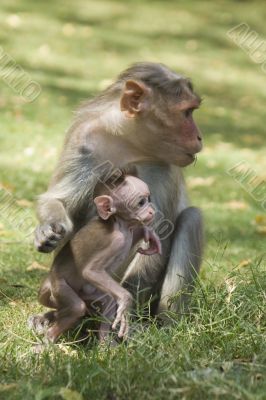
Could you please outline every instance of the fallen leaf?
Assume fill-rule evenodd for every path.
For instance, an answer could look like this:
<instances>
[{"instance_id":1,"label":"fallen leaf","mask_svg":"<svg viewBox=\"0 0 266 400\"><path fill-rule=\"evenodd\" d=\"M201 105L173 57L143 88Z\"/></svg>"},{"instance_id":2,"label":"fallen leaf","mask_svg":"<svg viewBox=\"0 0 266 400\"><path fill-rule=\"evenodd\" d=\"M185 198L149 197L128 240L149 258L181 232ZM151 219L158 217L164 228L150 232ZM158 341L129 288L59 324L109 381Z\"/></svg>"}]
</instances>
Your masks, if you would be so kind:
<instances>
[{"instance_id":1,"label":"fallen leaf","mask_svg":"<svg viewBox=\"0 0 266 400\"><path fill-rule=\"evenodd\" d=\"M37 261L34 261L31 265L26 268L26 271L40 270L47 271L49 270L49 267L46 266L38 263Z\"/></svg>"},{"instance_id":2,"label":"fallen leaf","mask_svg":"<svg viewBox=\"0 0 266 400\"><path fill-rule=\"evenodd\" d=\"M14 190L14 185L10 184L12 183L6 182L0 182L0 189L2 189L6 190L10 192L13 192Z\"/></svg>"},{"instance_id":3,"label":"fallen leaf","mask_svg":"<svg viewBox=\"0 0 266 400\"><path fill-rule=\"evenodd\" d=\"M255 223L259 225L266 225L266 215L257 215L255 218Z\"/></svg>"},{"instance_id":4,"label":"fallen leaf","mask_svg":"<svg viewBox=\"0 0 266 400\"><path fill-rule=\"evenodd\" d=\"M62 349L63 353L64 353L70 356L75 356L77 355L77 351L70 348L72 347L65 345L61 343L61 344L58 345L58 349L59 347L61 351Z\"/></svg>"},{"instance_id":5,"label":"fallen leaf","mask_svg":"<svg viewBox=\"0 0 266 400\"><path fill-rule=\"evenodd\" d=\"M229 209L236 210L244 210L248 208L248 204L242 201L232 200L232 201L225 203L225 207Z\"/></svg>"},{"instance_id":6,"label":"fallen leaf","mask_svg":"<svg viewBox=\"0 0 266 400\"><path fill-rule=\"evenodd\" d=\"M255 217L256 231L257 233L261 235L266 235L266 216L264 215L258 215Z\"/></svg>"},{"instance_id":7,"label":"fallen leaf","mask_svg":"<svg viewBox=\"0 0 266 400\"><path fill-rule=\"evenodd\" d=\"M0 236L2 236L6 237L7 236L8 237L12 236L13 232L12 231L4 230L0 230Z\"/></svg>"},{"instance_id":8,"label":"fallen leaf","mask_svg":"<svg viewBox=\"0 0 266 400\"><path fill-rule=\"evenodd\" d=\"M252 260L250 259L247 259L243 260L238 264L237 269L249 266L251 264Z\"/></svg>"},{"instance_id":9,"label":"fallen leaf","mask_svg":"<svg viewBox=\"0 0 266 400\"><path fill-rule=\"evenodd\" d=\"M256 232L261 235L266 235L266 226L259 226L256 228Z\"/></svg>"},{"instance_id":10,"label":"fallen leaf","mask_svg":"<svg viewBox=\"0 0 266 400\"><path fill-rule=\"evenodd\" d=\"M236 288L236 284L233 278L227 278L225 281L226 287L228 294L226 300L227 303L230 303L231 298L232 294Z\"/></svg>"},{"instance_id":11,"label":"fallen leaf","mask_svg":"<svg viewBox=\"0 0 266 400\"><path fill-rule=\"evenodd\" d=\"M34 204L32 202L26 199L20 199L16 201L17 204L22 207L30 207Z\"/></svg>"},{"instance_id":12,"label":"fallen leaf","mask_svg":"<svg viewBox=\"0 0 266 400\"><path fill-rule=\"evenodd\" d=\"M16 388L17 386L17 384L16 383L12 383L10 384L0 384L0 392L3 391L4 391Z\"/></svg>"},{"instance_id":13,"label":"fallen leaf","mask_svg":"<svg viewBox=\"0 0 266 400\"><path fill-rule=\"evenodd\" d=\"M72 390L68 388L61 388L59 391L59 395L65 400L83 400L83 399L82 395L78 392L74 390Z\"/></svg>"},{"instance_id":14,"label":"fallen leaf","mask_svg":"<svg viewBox=\"0 0 266 400\"><path fill-rule=\"evenodd\" d=\"M204 178L202 177L195 177L193 178L189 178L188 181L188 186L192 188L194 187L205 186L210 186L215 182L215 178L213 177Z\"/></svg>"}]
</instances>

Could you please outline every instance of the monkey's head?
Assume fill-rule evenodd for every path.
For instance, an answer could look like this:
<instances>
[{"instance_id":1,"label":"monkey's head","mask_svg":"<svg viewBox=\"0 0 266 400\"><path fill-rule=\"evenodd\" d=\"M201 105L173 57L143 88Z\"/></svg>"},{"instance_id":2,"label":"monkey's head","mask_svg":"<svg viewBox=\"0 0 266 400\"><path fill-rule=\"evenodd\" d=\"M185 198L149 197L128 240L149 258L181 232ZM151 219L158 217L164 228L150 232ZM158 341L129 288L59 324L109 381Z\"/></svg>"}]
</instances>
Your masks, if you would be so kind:
<instances>
[{"instance_id":1,"label":"monkey's head","mask_svg":"<svg viewBox=\"0 0 266 400\"><path fill-rule=\"evenodd\" d=\"M182 167L191 164L194 160L196 155L202 148L202 136L193 118L193 111L199 107L201 102L200 98L194 91L190 80L170 70L165 65L154 63L137 63L122 73L119 77L117 82L113 86L116 90L120 89L120 108L124 116L128 121L128 130L129 134L125 133L125 138L131 142L141 151L146 154L147 158L155 158L160 161L169 164L174 164Z\"/></svg>"},{"instance_id":2,"label":"monkey's head","mask_svg":"<svg viewBox=\"0 0 266 400\"><path fill-rule=\"evenodd\" d=\"M129 175L125 175L120 177L116 184L109 187L107 181L98 191L99 195L94 198L94 202L96 206L98 214L103 220L108 220L111 216L115 215L132 224L139 224L146 225L151 223L155 215L155 211L150 200L150 192L147 184L135 176Z\"/></svg>"}]
</instances>

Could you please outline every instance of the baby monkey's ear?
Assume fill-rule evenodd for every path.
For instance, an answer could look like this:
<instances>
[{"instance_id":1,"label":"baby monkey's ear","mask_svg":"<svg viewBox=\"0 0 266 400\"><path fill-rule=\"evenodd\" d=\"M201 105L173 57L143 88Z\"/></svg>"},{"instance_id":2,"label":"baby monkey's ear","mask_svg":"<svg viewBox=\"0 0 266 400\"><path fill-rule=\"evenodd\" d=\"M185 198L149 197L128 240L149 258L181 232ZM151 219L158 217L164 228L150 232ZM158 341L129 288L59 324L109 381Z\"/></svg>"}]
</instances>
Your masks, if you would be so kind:
<instances>
[{"instance_id":1,"label":"baby monkey's ear","mask_svg":"<svg viewBox=\"0 0 266 400\"><path fill-rule=\"evenodd\" d=\"M113 198L107 195L99 195L101 196L97 196L94 200L94 202L97 208L98 215L104 220L108 220L111 215L115 214L116 210L116 209L113 204Z\"/></svg>"}]
</instances>

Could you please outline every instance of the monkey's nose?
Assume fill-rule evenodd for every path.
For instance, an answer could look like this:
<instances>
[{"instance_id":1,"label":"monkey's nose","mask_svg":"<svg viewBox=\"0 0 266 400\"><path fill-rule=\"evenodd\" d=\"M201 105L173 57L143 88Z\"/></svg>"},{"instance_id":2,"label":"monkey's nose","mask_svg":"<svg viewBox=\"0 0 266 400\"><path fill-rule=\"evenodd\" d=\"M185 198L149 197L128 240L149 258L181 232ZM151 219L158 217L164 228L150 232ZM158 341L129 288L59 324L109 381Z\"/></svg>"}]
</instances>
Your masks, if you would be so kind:
<instances>
[{"instance_id":1,"label":"monkey's nose","mask_svg":"<svg viewBox=\"0 0 266 400\"><path fill-rule=\"evenodd\" d=\"M198 136L197 135L197 139L200 141L202 141L202 137Z\"/></svg>"}]
</instances>

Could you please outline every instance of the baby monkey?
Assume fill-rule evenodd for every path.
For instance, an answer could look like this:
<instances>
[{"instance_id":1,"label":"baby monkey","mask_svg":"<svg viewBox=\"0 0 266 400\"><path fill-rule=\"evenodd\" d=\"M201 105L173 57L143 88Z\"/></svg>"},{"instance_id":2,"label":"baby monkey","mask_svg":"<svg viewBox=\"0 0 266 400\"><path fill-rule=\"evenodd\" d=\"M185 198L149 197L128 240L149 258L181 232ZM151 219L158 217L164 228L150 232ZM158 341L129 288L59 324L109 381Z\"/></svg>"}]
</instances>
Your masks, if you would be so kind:
<instances>
[{"instance_id":1,"label":"baby monkey","mask_svg":"<svg viewBox=\"0 0 266 400\"><path fill-rule=\"evenodd\" d=\"M120 177L97 185L94 194L94 202L96 206L98 215L81 228L74 236L60 251L55 257L49 275L44 282L39 291L39 303L56 310L47 313L42 316L33 316L31 323L36 328L37 323L49 322L49 327L46 333L47 339L54 343L61 334L77 324L84 315L91 315L91 304L99 302L103 319L99 329L99 339L103 341L110 328L110 321L112 321L112 330L119 326L118 338L126 337L129 328L127 315L132 305L132 295L120 285L118 277L123 275L129 253L138 241L144 239L148 245L147 249L139 248L137 251L144 255L161 254L161 243L153 229L148 226L153 221L155 212L150 201L150 192L147 184L135 176L122 172Z\"/></svg>"}]
</instances>

